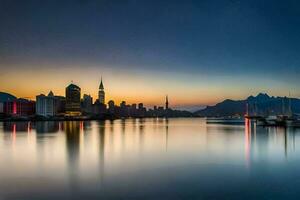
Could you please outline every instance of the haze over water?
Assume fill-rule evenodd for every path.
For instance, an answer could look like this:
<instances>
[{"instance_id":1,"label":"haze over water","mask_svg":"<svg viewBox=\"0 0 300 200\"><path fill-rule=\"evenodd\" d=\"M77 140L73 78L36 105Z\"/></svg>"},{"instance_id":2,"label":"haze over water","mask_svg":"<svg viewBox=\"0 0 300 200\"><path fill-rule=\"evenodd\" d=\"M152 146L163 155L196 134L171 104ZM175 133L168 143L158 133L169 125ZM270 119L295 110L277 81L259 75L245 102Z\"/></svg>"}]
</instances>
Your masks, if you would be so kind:
<instances>
[{"instance_id":1,"label":"haze over water","mask_svg":"<svg viewBox=\"0 0 300 200\"><path fill-rule=\"evenodd\" d=\"M207 124L204 119L191 118L179 119L131 119L99 122L95 121L79 122L37 122L33 123L23 122L0 122L0 199L83 199L87 198L94 199L101 197L105 199L180 199L184 198L211 199L266 199L299 198L300 175L299 174L300 130L294 129L270 128L256 127L248 122L239 124Z\"/></svg>"}]
</instances>

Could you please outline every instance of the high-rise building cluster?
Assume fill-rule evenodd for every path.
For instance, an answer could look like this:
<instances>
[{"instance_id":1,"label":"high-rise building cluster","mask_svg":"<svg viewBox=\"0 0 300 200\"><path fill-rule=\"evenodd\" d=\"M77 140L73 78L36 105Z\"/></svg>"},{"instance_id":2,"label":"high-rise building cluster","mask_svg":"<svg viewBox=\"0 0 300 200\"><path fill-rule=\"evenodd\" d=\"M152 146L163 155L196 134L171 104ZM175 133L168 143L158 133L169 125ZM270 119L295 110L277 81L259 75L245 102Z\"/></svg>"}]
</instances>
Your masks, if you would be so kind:
<instances>
[{"instance_id":1,"label":"high-rise building cluster","mask_svg":"<svg viewBox=\"0 0 300 200\"><path fill-rule=\"evenodd\" d=\"M154 106L153 109L146 109L142 103L136 104L135 103L130 105L123 101L117 106L113 100L109 100L106 105L104 85L101 77L98 93L98 97L94 102L91 95L85 94L84 93L81 99L81 88L78 86L72 83L67 86L65 90L65 96L56 96L51 90L47 95L41 94L36 96L36 101L20 99L6 93L0 93L0 115L15 117L25 116L35 116L39 118L49 118L62 117L66 118L79 117L88 117L97 119L106 118L117 118L140 117L158 117L175 116L181 111L170 110L169 105L168 96L166 96L165 103L165 107L160 107Z\"/></svg>"}]
</instances>

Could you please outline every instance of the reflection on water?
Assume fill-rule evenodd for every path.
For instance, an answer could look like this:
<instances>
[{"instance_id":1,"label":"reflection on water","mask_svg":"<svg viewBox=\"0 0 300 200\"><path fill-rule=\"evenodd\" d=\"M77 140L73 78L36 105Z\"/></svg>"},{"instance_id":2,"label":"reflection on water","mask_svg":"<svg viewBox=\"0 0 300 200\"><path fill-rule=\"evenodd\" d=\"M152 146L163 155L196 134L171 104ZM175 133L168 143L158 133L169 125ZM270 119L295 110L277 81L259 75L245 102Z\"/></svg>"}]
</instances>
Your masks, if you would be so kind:
<instances>
[{"instance_id":1,"label":"reflection on water","mask_svg":"<svg viewBox=\"0 0 300 200\"><path fill-rule=\"evenodd\" d=\"M300 185L298 171L300 162L299 135L300 131L296 129L272 127L261 127L247 120L243 124L209 123L202 119L125 119L112 121L74 121L58 122L54 121L44 122L0 122L0 199L80 199L84 198L95 199L101 198L108 199L122 199L142 198L155 199L159 198L168 199L189 199L193 198L210 199L226 198L233 199L254 199L258 198L277 199L298 197L297 189Z\"/></svg>"},{"instance_id":2,"label":"reflection on water","mask_svg":"<svg viewBox=\"0 0 300 200\"><path fill-rule=\"evenodd\" d=\"M294 152L295 150L296 138L296 134L299 133L299 129L282 127L264 127L256 126L255 122L251 122L246 119L245 122L245 143L246 161L249 162L251 161L250 156L254 153L264 152L268 150L262 148L272 148L281 149L283 156L287 158L289 152Z\"/></svg>"}]
</instances>

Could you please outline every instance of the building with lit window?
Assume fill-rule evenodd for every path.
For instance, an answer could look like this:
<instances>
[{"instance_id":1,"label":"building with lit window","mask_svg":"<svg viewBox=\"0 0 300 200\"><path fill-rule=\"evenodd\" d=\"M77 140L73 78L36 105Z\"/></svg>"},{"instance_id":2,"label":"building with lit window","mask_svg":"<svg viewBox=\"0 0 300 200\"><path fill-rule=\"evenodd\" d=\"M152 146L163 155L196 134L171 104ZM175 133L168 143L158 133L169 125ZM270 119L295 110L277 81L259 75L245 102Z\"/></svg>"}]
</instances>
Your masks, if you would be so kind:
<instances>
[{"instance_id":1,"label":"building with lit window","mask_svg":"<svg viewBox=\"0 0 300 200\"><path fill-rule=\"evenodd\" d=\"M74 84L70 84L67 88L66 86L66 107L65 105L66 112L66 116L77 116L81 115L81 101L80 103L81 95L81 88Z\"/></svg>"}]
</instances>

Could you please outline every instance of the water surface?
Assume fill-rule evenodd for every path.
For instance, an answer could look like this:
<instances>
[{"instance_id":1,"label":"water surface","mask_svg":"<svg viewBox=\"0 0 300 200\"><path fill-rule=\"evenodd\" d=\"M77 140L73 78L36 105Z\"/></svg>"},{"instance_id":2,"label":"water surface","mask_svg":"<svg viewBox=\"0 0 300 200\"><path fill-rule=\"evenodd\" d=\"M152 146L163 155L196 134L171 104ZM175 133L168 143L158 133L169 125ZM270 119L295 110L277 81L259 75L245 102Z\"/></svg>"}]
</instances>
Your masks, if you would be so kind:
<instances>
[{"instance_id":1,"label":"water surface","mask_svg":"<svg viewBox=\"0 0 300 200\"><path fill-rule=\"evenodd\" d=\"M96 122L98 121L70 122L38 122L34 123L22 122L0 122L0 199L300 199L300 174L300 129L268 128L258 127L248 122L241 124L211 123L207 124L204 119L193 118L180 119L134 119Z\"/></svg>"}]
</instances>

